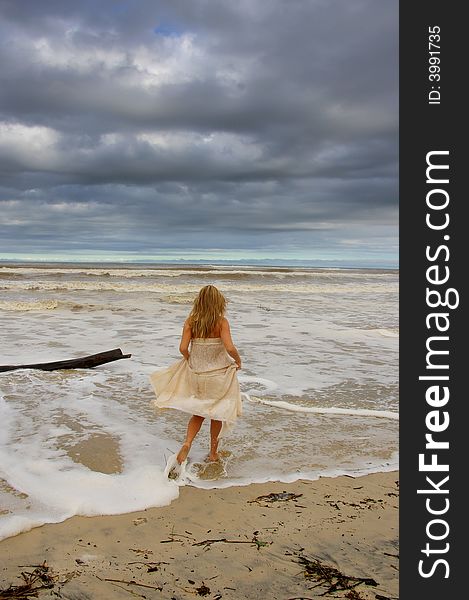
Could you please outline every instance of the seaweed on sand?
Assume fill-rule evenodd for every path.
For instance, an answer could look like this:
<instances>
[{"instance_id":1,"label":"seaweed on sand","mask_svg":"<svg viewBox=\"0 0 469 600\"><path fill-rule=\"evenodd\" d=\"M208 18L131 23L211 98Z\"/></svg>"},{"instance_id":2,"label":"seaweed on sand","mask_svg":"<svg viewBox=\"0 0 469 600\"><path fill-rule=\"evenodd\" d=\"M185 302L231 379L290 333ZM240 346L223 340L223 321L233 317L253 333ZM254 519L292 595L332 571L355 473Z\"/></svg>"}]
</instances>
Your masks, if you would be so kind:
<instances>
[{"instance_id":1,"label":"seaweed on sand","mask_svg":"<svg viewBox=\"0 0 469 600\"><path fill-rule=\"evenodd\" d=\"M331 594L338 591L350 591L361 584L375 587L379 584L372 578L351 576L345 575L336 568L325 564L316 558L309 558L299 553L297 562L304 567L304 574L305 578L310 579L317 583L312 587L327 586L327 590L322 595Z\"/></svg>"},{"instance_id":2,"label":"seaweed on sand","mask_svg":"<svg viewBox=\"0 0 469 600\"><path fill-rule=\"evenodd\" d=\"M0 591L0 599L25 599L33 597L38 597L38 591L42 589L49 589L54 587L55 583L55 579L51 574L46 561L41 565L30 565L35 567L33 572L21 572L21 575L25 583L20 585L12 585L8 588Z\"/></svg>"},{"instance_id":3,"label":"seaweed on sand","mask_svg":"<svg viewBox=\"0 0 469 600\"><path fill-rule=\"evenodd\" d=\"M289 492L284 491L279 493L271 493L266 495L262 495L253 500L247 501L248 503L271 502L279 502L279 501L283 502L291 500L295 501L304 494L296 494Z\"/></svg>"}]
</instances>

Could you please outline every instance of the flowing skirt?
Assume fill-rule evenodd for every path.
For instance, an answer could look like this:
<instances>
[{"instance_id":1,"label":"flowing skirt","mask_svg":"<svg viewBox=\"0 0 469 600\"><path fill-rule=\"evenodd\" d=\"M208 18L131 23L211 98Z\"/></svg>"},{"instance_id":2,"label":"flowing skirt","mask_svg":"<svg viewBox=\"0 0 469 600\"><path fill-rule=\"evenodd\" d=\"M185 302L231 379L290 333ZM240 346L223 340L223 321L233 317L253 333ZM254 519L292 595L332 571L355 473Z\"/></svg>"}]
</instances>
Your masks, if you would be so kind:
<instances>
[{"instance_id":1,"label":"flowing skirt","mask_svg":"<svg viewBox=\"0 0 469 600\"><path fill-rule=\"evenodd\" d=\"M242 404L236 366L227 353L220 338L196 338L191 341L190 356L189 360L183 359L162 370L156 371L149 376L156 396L151 402L153 406L160 409L171 408L183 411L191 414L222 421L223 425L219 437L225 435L234 425L238 416L242 415Z\"/></svg>"}]
</instances>

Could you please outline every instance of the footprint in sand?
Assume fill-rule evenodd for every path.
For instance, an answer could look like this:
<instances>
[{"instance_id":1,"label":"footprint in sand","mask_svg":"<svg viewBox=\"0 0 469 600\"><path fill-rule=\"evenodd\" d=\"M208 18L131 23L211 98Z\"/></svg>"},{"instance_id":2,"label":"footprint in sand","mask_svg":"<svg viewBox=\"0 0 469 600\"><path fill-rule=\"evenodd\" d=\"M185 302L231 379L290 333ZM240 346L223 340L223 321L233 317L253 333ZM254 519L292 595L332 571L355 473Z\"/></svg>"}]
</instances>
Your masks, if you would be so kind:
<instances>
[{"instance_id":1,"label":"footprint in sand","mask_svg":"<svg viewBox=\"0 0 469 600\"><path fill-rule=\"evenodd\" d=\"M202 463L193 463L192 467L196 475L199 479L208 480L218 479L227 475L226 468L228 458L232 456L231 452L227 450L221 450L218 452L219 456L219 461L208 461L208 458Z\"/></svg>"},{"instance_id":2,"label":"footprint in sand","mask_svg":"<svg viewBox=\"0 0 469 600\"><path fill-rule=\"evenodd\" d=\"M220 461L215 462L203 463L194 463L193 468L198 478L204 480L210 480L217 479L226 475L225 465Z\"/></svg>"}]
</instances>

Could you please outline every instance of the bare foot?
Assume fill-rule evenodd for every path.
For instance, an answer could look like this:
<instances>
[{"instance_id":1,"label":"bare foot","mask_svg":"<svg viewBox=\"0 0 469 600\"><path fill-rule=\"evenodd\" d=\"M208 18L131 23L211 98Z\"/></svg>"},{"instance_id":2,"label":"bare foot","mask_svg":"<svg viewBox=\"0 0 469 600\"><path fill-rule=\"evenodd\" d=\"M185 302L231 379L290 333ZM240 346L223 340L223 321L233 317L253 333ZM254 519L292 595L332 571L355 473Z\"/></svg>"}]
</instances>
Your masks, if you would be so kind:
<instances>
[{"instance_id":1,"label":"bare foot","mask_svg":"<svg viewBox=\"0 0 469 600\"><path fill-rule=\"evenodd\" d=\"M218 453L212 454L214 453L210 453L207 457L207 462L217 462L219 459L219 455Z\"/></svg>"},{"instance_id":2,"label":"bare foot","mask_svg":"<svg viewBox=\"0 0 469 600\"><path fill-rule=\"evenodd\" d=\"M177 470L175 466L171 468L168 474L168 479L172 480L176 480L178 478L179 474L178 468Z\"/></svg>"},{"instance_id":3,"label":"bare foot","mask_svg":"<svg viewBox=\"0 0 469 600\"><path fill-rule=\"evenodd\" d=\"M177 462L181 465L187 457L190 450L191 445L187 442L182 445L182 446L177 456Z\"/></svg>"}]
</instances>

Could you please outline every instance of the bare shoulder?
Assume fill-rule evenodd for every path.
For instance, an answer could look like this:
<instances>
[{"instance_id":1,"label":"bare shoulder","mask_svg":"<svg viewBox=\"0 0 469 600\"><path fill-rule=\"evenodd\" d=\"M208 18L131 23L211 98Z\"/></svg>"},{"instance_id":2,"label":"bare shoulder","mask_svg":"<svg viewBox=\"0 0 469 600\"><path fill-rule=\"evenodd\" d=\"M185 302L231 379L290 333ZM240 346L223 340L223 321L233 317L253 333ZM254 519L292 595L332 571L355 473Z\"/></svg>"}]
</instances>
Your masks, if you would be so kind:
<instances>
[{"instance_id":1,"label":"bare shoulder","mask_svg":"<svg viewBox=\"0 0 469 600\"><path fill-rule=\"evenodd\" d=\"M191 327L189 319L186 319L183 326L184 331L190 331L191 329Z\"/></svg>"},{"instance_id":2,"label":"bare shoulder","mask_svg":"<svg viewBox=\"0 0 469 600\"><path fill-rule=\"evenodd\" d=\"M226 317L222 317L221 322L220 320L220 325L222 329L226 329L227 327L229 330L229 322L227 318Z\"/></svg>"}]
</instances>

